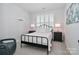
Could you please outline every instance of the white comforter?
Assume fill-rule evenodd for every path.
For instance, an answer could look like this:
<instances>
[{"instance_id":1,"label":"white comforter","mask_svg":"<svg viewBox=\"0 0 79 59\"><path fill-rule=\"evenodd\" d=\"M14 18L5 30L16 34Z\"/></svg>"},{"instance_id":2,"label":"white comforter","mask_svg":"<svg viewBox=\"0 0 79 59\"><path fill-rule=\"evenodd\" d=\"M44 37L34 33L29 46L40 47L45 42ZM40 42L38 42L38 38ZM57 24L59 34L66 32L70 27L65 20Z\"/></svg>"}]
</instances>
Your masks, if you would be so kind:
<instances>
[{"instance_id":1,"label":"white comforter","mask_svg":"<svg viewBox=\"0 0 79 59\"><path fill-rule=\"evenodd\" d=\"M25 34L26 35L37 36L41 36L44 37L48 38L48 51L50 51L51 44L52 36L53 36L51 32L44 32L46 33L38 32L33 32L35 33ZM32 41L32 37L29 37L29 42L35 43L36 43L36 37L33 37L33 42ZM44 38L42 40L42 45L47 45L47 40ZM41 44L41 38L38 38L38 43L36 44ZM26 38L25 42L26 40L28 43L28 39L27 36L24 38ZM23 41L23 38L22 39Z\"/></svg>"}]
</instances>

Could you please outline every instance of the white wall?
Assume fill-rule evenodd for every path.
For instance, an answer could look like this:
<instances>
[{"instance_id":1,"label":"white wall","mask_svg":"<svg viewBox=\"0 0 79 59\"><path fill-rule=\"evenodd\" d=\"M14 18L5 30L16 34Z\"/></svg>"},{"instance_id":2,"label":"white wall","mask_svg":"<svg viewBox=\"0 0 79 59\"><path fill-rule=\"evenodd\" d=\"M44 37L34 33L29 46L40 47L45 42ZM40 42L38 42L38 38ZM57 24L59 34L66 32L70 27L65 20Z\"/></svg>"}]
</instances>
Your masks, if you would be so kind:
<instances>
[{"instance_id":1,"label":"white wall","mask_svg":"<svg viewBox=\"0 0 79 59\"><path fill-rule=\"evenodd\" d=\"M28 33L27 32L29 29L30 22L29 13L25 11L19 7L14 4L2 4L2 17L1 15L2 19L2 22L1 20L3 28L2 29L2 37L0 38L16 38L18 42L19 39L20 41L20 35L24 33ZM16 19L22 19L25 21L20 21Z\"/></svg>"},{"instance_id":2,"label":"white wall","mask_svg":"<svg viewBox=\"0 0 79 59\"><path fill-rule=\"evenodd\" d=\"M65 40L67 48L70 52L72 54L79 54L79 42L78 44L79 36L79 23L76 23L68 25L66 23L66 18L65 20L65 36L66 40ZM67 10L70 5L71 4L67 4L66 7L65 11L65 15L66 17L66 12Z\"/></svg>"},{"instance_id":3,"label":"white wall","mask_svg":"<svg viewBox=\"0 0 79 59\"><path fill-rule=\"evenodd\" d=\"M2 32L3 28L3 15L2 17L3 13L2 4L0 4L0 38L2 38L2 36L3 30Z\"/></svg>"},{"instance_id":4,"label":"white wall","mask_svg":"<svg viewBox=\"0 0 79 59\"><path fill-rule=\"evenodd\" d=\"M1 18L2 14L2 4L0 4L0 36L1 38L2 30L2 16Z\"/></svg>"},{"instance_id":5,"label":"white wall","mask_svg":"<svg viewBox=\"0 0 79 59\"><path fill-rule=\"evenodd\" d=\"M41 14L48 14L52 13L54 16L54 23L60 23L64 30L64 8L60 8L58 9L48 11L40 12L33 13L31 14L32 22L33 23L35 23L36 18L35 17L36 15Z\"/></svg>"}]
</instances>

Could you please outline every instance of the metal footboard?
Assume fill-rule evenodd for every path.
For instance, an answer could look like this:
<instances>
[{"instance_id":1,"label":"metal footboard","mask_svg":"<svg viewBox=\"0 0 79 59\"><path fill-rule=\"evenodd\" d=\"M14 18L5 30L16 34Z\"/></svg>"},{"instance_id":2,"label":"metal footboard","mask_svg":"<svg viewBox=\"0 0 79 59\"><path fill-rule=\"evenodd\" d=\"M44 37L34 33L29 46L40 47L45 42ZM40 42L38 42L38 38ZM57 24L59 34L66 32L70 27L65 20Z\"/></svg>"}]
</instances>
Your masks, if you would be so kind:
<instances>
[{"instance_id":1,"label":"metal footboard","mask_svg":"<svg viewBox=\"0 0 79 59\"><path fill-rule=\"evenodd\" d=\"M43 40L42 39L45 38L47 42L47 54L49 54L48 47L48 38L47 37L37 36L27 35L22 34L21 36L21 46L22 48L22 43L26 43L24 44L31 43L41 45L43 45ZM41 39L41 44L38 44L38 38L42 38ZM33 42L34 38L33 40L33 37L36 37L36 43ZM32 42L29 42L30 37L32 37ZM29 41L25 41L26 39L26 35L27 37L27 40ZM22 39L24 36L24 40L22 40Z\"/></svg>"}]
</instances>

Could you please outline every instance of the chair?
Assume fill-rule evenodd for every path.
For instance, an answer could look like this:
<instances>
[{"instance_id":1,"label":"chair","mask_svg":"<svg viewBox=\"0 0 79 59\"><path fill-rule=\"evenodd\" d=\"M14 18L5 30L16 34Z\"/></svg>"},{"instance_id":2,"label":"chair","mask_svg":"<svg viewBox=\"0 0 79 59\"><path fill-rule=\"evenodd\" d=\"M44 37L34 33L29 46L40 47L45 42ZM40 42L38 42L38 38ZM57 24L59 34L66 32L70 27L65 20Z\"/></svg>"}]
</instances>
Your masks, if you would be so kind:
<instances>
[{"instance_id":1,"label":"chair","mask_svg":"<svg viewBox=\"0 0 79 59\"><path fill-rule=\"evenodd\" d=\"M10 38L6 39L1 39L0 42L0 55L13 55L16 49L16 40L13 38Z\"/></svg>"}]
</instances>

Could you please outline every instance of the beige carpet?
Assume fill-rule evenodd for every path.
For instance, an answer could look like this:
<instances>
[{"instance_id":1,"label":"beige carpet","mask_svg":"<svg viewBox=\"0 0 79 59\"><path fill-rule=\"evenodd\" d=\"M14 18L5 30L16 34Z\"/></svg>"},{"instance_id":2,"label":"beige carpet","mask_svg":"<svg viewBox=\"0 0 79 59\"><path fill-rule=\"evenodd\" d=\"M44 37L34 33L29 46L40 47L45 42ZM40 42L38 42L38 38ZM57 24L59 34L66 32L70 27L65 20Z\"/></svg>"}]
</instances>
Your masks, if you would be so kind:
<instances>
[{"instance_id":1,"label":"beige carpet","mask_svg":"<svg viewBox=\"0 0 79 59\"><path fill-rule=\"evenodd\" d=\"M17 44L17 48L15 54L16 55L46 55L47 54L47 50L44 48L40 48L28 45L24 44L23 44L21 49L20 44L20 43ZM69 55L69 54L66 50L65 46L63 42L52 42L52 50L50 54L51 55Z\"/></svg>"}]
</instances>

